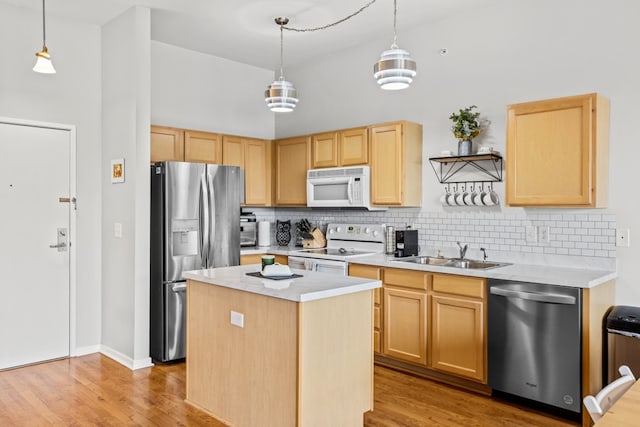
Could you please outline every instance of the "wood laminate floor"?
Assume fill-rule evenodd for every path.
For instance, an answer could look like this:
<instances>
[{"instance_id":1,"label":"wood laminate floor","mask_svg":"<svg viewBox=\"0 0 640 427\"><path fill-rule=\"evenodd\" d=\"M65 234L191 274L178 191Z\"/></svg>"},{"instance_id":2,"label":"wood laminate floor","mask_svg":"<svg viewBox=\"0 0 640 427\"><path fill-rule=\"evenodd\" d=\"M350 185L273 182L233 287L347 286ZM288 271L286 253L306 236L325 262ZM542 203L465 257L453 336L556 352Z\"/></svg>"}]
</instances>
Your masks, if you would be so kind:
<instances>
[{"instance_id":1,"label":"wood laminate floor","mask_svg":"<svg viewBox=\"0 0 640 427\"><path fill-rule=\"evenodd\" d=\"M185 364L159 365L149 368L132 371L99 353L86 356L56 361L0 372L0 426L219 426L223 425L185 403ZM578 425L530 410L382 367L375 366L375 411L365 415L365 426L572 426Z\"/></svg>"}]
</instances>

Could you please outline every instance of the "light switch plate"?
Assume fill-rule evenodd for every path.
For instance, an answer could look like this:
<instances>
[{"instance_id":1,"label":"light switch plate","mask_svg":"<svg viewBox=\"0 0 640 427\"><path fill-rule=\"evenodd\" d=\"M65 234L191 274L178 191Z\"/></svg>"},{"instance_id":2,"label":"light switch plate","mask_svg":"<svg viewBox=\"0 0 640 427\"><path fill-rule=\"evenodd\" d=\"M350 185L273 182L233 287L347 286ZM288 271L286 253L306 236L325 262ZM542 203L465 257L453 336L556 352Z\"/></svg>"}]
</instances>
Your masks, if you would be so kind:
<instances>
[{"instance_id":1,"label":"light switch plate","mask_svg":"<svg viewBox=\"0 0 640 427\"><path fill-rule=\"evenodd\" d=\"M117 238L122 238L122 223L120 223L116 222L115 224L114 222L114 237Z\"/></svg>"},{"instance_id":2,"label":"light switch plate","mask_svg":"<svg viewBox=\"0 0 640 427\"><path fill-rule=\"evenodd\" d=\"M616 229L616 246L621 247L630 247L630 229Z\"/></svg>"},{"instance_id":3,"label":"light switch plate","mask_svg":"<svg viewBox=\"0 0 640 427\"><path fill-rule=\"evenodd\" d=\"M528 243L537 243L538 239L538 231L536 226L526 226L525 235L525 241Z\"/></svg>"}]
</instances>

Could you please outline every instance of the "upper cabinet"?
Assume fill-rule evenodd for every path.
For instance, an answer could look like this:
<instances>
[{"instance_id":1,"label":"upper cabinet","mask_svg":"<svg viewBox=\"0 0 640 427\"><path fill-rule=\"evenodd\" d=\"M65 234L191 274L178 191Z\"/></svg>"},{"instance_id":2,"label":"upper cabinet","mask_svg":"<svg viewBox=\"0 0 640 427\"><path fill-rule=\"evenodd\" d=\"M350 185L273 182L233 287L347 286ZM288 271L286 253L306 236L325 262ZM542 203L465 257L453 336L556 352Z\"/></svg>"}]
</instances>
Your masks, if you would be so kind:
<instances>
[{"instance_id":1,"label":"upper cabinet","mask_svg":"<svg viewBox=\"0 0 640 427\"><path fill-rule=\"evenodd\" d=\"M608 172L609 105L609 100L595 93L526 103L508 106L506 157L506 203L511 206L552 207L605 207L607 202Z\"/></svg>"},{"instance_id":2,"label":"upper cabinet","mask_svg":"<svg viewBox=\"0 0 640 427\"><path fill-rule=\"evenodd\" d=\"M374 125L369 128L371 155L371 202L376 205L397 206L421 206L422 193L422 125L410 122L402 121L386 124Z\"/></svg>"},{"instance_id":3,"label":"upper cabinet","mask_svg":"<svg viewBox=\"0 0 640 427\"><path fill-rule=\"evenodd\" d=\"M163 161L184 161L184 131L181 129L151 125L150 144L150 158L152 163Z\"/></svg>"},{"instance_id":4,"label":"upper cabinet","mask_svg":"<svg viewBox=\"0 0 640 427\"><path fill-rule=\"evenodd\" d=\"M326 133L312 135L312 140L311 144L312 148L312 168L335 167L339 166L338 147L338 132L328 132Z\"/></svg>"},{"instance_id":5,"label":"upper cabinet","mask_svg":"<svg viewBox=\"0 0 640 427\"><path fill-rule=\"evenodd\" d=\"M347 129L339 132L339 155L341 166L345 166L367 164L369 161L369 149L368 130L365 126L361 128Z\"/></svg>"},{"instance_id":6,"label":"upper cabinet","mask_svg":"<svg viewBox=\"0 0 640 427\"><path fill-rule=\"evenodd\" d=\"M222 135L214 133L187 130L185 133L185 161L190 162L194 162L220 164L222 163Z\"/></svg>"},{"instance_id":7,"label":"upper cabinet","mask_svg":"<svg viewBox=\"0 0 640 427\"><path fill-rule=\"evenodd\" d=\"M150 158L152 163L163 161L182 161L208 163L213 163L218 164L222 163L222 139L221 135L213 133L187 130L153 125L151 126L150 149Z\"/></svg>"},{"instance_id":8,"label":"upper cabinet","mask_svg":"<svg viewBox=\"0 0 640 427\"><path fill-rule=\"evenodd\" d=\"M306 174L311 165L311 137L306 136L275 140L275 204L279 205L296 206L306 206L307 199L306 194Z\"/></svg>"},{"instance_id":9,"label":"upper cabinet","mask_svg":"<svg viewBox=\"0 0 640 427\"><path fill-rule=\"evenodd\" d=\"M346 166L367 164L369 159L368 152L369 152L368 131L366 127L356 128L318 134L312 135L312 167L316 168Z\"/></svg>"},{"instance_id":10,"label":"upper cabinet","mask_svg":"<svg viewBox=\"0 0 640 427\"><path fill-rule=\"evenodd\" d=\"M271 166L272 160L272 149L271 141L233 136L224 135L222 141L222 163L226 165L238 166L244 170L245 176L245 205L250 206L270 206L272 202L271 192L272 170Z\"/></svg>"}]
</instances>

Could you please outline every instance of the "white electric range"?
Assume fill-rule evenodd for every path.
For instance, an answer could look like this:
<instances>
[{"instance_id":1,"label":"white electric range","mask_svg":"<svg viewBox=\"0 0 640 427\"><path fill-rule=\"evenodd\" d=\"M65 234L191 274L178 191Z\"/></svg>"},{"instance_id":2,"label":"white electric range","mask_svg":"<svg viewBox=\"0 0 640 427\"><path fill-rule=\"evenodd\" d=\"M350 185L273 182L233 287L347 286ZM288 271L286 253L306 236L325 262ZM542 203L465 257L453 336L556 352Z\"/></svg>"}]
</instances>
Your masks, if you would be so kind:
<instances>
[{"instance_id":1,"label":"white electric range","mask_svg":"<svg viewBox=\"0 0 640 427\"><path fill-rule=\"evenodd\" d=\"M331 273L346 276L347 272L348 261L353 258L383 252L385 247L385 226L376 224L330 224L327 228L326 236L327 244L326 248L312 249L305 249L296 251L288 257L288 264L290 268L301 269Z\"/></svg>"}]
</instances>

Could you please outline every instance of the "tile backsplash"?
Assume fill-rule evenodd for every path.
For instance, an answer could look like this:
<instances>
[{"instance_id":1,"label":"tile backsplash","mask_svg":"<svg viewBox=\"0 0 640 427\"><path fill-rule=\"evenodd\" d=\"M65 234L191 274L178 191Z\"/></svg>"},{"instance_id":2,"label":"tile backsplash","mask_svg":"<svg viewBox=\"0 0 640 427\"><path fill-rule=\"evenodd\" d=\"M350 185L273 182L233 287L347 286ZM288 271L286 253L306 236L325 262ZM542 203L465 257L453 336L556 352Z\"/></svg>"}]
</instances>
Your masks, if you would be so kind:
<instances>
[{"instance_id":1,"label":"tile backsplash","mask_svg":"<svg viewBox=\"0 0 640 427\"><path fill-rule=\"evenodd\" d=\"M440 250L447 256L456 256L458 241L469 245L468 258L480 256L479 248L486 248L490 259L499 261L574 266L615 270L616 250L616 218L614 214L598 212L594 210L585 213L572 211L533 213L525 210L512 213L494 212L465 212L458 213L421 211L417 209L391 209L387 211L335 210L244 208L255 213L258 221L272 221L272 243L275 244L275 219L291 220L292 224L305 217L314 225L326 232L326 225L331 222L348 223L381 223L399 228L411 227L419 230L419 241L421 252L430 255ZM548 231L548 243L544 239L544 231Z\"/></svg>"}]
</instances>

